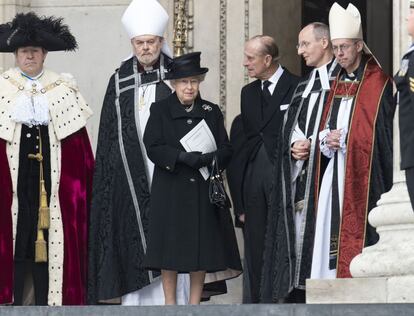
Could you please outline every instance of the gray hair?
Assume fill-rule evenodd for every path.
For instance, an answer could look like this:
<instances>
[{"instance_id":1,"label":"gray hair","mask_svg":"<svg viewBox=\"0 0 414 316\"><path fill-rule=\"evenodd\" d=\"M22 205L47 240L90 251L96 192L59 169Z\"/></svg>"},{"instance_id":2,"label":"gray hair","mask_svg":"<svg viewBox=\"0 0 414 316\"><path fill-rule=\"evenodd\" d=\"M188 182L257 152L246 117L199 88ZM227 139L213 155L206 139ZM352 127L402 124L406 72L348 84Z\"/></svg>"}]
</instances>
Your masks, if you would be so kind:
<instances>
[{"instance_id":1,"label":"gray hair","mask_svg":"<svg viewBox=\"0 0 414 316\"><path fill-rule=\"evenodd\" d=\"M313 33L315 37L315 39L319 40L323 38L326 38L329 42L330 40L330 33L329 26L324 23L320 22L314 22L307 25L313 27Z\"/></svg>"},{"instance_id":2,"label":"gray hair","mask_svg":"<svg viewBox=\"0 0 414 316\"><path fill-rule=\"evenodd\" d=\"M272 62L275 63L280 59L279 53L279 49L274 38L270 36L264 35L256 35L249 40L249 42L254 40L258 40L260 43L260 50L261 54L266 55L270 55L272 58Z\"/></svg>"}]
</instances>

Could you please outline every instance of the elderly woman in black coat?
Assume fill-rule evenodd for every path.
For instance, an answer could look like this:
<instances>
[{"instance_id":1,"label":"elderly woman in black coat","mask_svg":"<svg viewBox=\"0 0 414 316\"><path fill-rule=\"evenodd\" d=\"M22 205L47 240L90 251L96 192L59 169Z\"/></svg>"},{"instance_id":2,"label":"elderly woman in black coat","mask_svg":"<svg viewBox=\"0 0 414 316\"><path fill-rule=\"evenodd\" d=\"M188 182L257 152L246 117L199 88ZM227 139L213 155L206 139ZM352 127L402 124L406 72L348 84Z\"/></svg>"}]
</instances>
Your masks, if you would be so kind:
<instances>
[{"instance_id":1,"label":"elderly woman in black coat","mask_svg":"<svg viewBox=\"0 0 414 316\"><path fill-rule=\"evenodd\" d=\"M151 192L151 202L149 219L148 246L144 264L149 270L161 270L161 274L166 304L176 304L176 287L177 273L190 273L190 304L199 304L205 280L212 276L211 281L234 277L241 273L241 268L238 250L229 210L216 208L209 200L209 181L204 179L198 168L210 166L215 155L220 168L224 169L231 158L232 149L227 136L221 111L217 105L201 99L199 93L199 86L208 69L200 67L200 52L183 55L174 59L168 76L176 92L163 100L152 104L150 117L145 130L144 141L149 158L154 162L155 166ZM186 152L179 140L190 131L202 120L206 122L216 142L217 150L209 153L193 152Z\"/></svg>"}]
</instances>

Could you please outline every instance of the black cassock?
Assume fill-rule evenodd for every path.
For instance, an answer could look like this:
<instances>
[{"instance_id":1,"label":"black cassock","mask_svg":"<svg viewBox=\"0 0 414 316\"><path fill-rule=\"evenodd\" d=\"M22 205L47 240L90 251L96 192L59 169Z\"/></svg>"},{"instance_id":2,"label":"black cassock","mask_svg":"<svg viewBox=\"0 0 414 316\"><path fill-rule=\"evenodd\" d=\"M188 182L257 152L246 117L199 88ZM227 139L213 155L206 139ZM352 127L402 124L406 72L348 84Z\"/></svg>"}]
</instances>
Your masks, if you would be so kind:
<instances>
[{"instance_id":1,"label":"black cassock","mask_svg":"<svg viewBox=\"0 0 414 316\"><path fill-rule=\"evenodd\" d=\"M305 290L305 280L310 276L312 255L312 249L314 233L314 191L315 155L317 133L324 105L330 90L323 90L319 76L316 76L311 92L320 92L309 118L308 126L306 131L307 115L311 93L306 98L302 96L311 78L311 73L302 79L295 91L284 119L280 141L275 152L272 180L272 189L269 207L261 285L261 302L276 302L287 297L294 288ZM303 174L297 178L294 192L292 185L292 169L291 144L293 132L297 123L307 138L312 138L310 157L304 164L302 168ZM296 241L294 217L295 207L300 202L303 206L303 233L300 241ZM332 61L327 66L327 72L331 84L341 67ZM301 247L297 250L295 244Z\"/></svg>"},{"instance_id":2,"label":"black cassock","mask_svg":"<svg viewBox=\"0 0 414 316\"><path fill-rule=\"evenodd\" d=\"M90 216L89 239L88 304L95 304L100 301L119 297L148 285L152 280L153 274L143 268L143 262L147 239L148 214L150 194L146 168L140 143L140 134L135 112L136 108L135 101L138 88L134 74L136 59L132 57L121 65L120 69L110 78L102 109L96 158L96 167L93 182L93 198ZM170 95L171 90L164 82L160 81L156 84L156 100L160 100ZM116 79L119 74L119 105L116 101Z\"/></svg>"},{"instance_id":3,"label":"black cassock","mask_svg":"<svg viewBox=\"0 0 414 316\"><path fill-rule=\"evenodd\" d=\"M306 175L310 180L306 206L308 207L305 219L306 223L302 232L303 236L302 252L295 251L294 211L294 197L290 183L291 179L290 166L291 157L290 144L290 132L294 127L300 110L299 103L294 101L302 95L295 92L293 100L285 117L283 133L283 143L281 142L275 160L279 168L275 168L273 176L274 186L272 194L272 201L269 213L269 223L266 238L265 255L262 279L261 298L264 302L276 301L287 297L294 287L304 289L306 279L310 277L312 262L313 247L315 228L315 182L316 166L307 169L312 171L312 175ZM381 194L389 190L392 185L392 122L394 107L391 96L391 87L388 82L378 105L379 109L375 127L375 142L372 150L372 157L371 176L369 186L368 212L374 207ZM365 234L365 246L374 244L378 238L373 227L367 224ZM361 64L356 72L359 79L364 72L368 57L363 57ZM322 158L320 163L321 177L327 164ZM299 262L296 253L300 253L302 258ZM315 147L320 143L317 138ZM318 154L318 148L315 148L316 154ZM371 93L365 89L364 93ZM312 150L310 158L312 160ZM299 84L298 89L302 86Z\"/></svg>"}]
</instances>

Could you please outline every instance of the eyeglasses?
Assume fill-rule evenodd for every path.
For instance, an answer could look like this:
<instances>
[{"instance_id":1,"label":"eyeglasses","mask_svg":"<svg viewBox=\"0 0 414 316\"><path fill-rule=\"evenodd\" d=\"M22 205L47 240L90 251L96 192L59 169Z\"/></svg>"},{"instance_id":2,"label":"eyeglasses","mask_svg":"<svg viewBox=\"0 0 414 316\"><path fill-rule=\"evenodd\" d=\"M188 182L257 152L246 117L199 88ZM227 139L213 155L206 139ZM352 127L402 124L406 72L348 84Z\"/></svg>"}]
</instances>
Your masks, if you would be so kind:
<instances>
[{"instance_id":1,"label":"eyeglasses","mask_svg":"<svg viewBox=\"0 0 414 316\"><path fill-rule=\"evenodd\" d=\"M307 41L301 41L303 42L299 42L296 46L297 51L300 48L304 48L304 49L308 48L308 46L312 43Z\"/></svg>"},{"instance_id":2,"label":"eyeglasses","mask_svg":"<svg viewBox=\"0 0 414 316\"><path fill-rule=\"evenodd\" d=\"M358 42L354 42L351 44L342 44L338 46L335 45L331 48L333 48L333 52L335 53L339 52L343 52L347 51L350 47L356 44Z\"/></svg>"},{"instance_id":3,"label":"eyeglasses","mask_svg":"<svg viewBox=\"0 0 414 316\"><path fill-rule=\"evenodd\" d=\"M303 41L299 42L296 46L296 49L299 50L301 48L305 49L309 47L312 43L316 43L323 39L325 39L325 37L321 37L323 38L316 38L315 40L309 41Z\"/></svg>"}]
</instances>

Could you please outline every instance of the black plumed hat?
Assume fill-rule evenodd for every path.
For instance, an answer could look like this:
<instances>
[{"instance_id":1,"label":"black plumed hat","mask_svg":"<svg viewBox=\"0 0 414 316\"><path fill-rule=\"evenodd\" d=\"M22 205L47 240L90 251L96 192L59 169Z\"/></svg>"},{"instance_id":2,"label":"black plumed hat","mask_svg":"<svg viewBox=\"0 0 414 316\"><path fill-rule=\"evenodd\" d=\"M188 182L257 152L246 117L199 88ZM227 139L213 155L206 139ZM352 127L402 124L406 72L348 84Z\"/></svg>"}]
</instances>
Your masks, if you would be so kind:
<instances>
[{"instance_id":1,"label":"black plumed hat","mask_svg":"<svg viewBox=\"0 0 414 316\"><path fill-rule=\"evenodd\" d=\"M75 37L71 34L67 25L62 24L63 18L47 17L39 17L33 12L27 13L18 13L11 22L0 25L0 52L14 52L20 47L32 46L41 47L48 51L71 51L77 49L77 43Z\"/></svg>"},{"instance_id":2,"label":"black plumed hat","mask_svg":"<svg viewBox=\"0 0 414 316\"><path fill-rule=\"evenodd\" d=\"M195 76L203 74L208 72L208 68L200 67L200 58L201 52L193 52L191 53L185 54L175 58L173 60L169 67L169 71L167 75L166 74L166 79L177 79Z\"/></svg>"}]
</instances>

